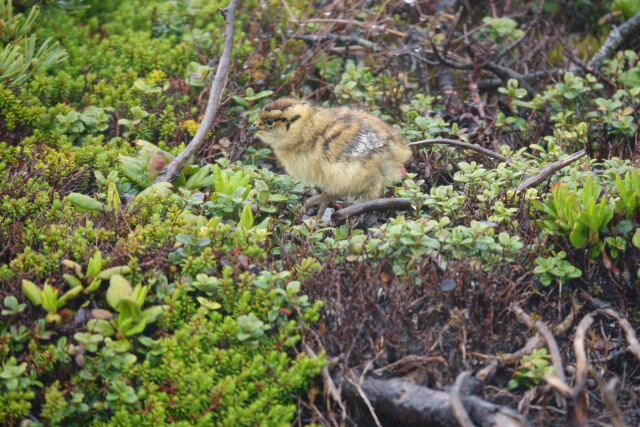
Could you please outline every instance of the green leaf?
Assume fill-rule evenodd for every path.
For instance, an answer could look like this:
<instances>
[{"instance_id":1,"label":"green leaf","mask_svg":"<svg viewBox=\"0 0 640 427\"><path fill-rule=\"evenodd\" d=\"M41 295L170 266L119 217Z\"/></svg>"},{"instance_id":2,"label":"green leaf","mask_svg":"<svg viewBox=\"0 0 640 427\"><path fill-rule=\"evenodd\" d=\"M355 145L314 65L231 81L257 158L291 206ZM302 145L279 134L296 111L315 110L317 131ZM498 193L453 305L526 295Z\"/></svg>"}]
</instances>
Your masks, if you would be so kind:
<instances>
[{"instance_id":1,"label":"green leaf","mask_svg":"<svg viewBox=\"0 0 640 427\"><path fill-rule=\"evenodd\" d=\"M82 292L84 288L80 287L76 287L72 288L60 297L58 301L58 308L59 308L63 307L67 300L76 296Z\"/></svg>"},{"instance_id":2,"label":"green leaf","mask_svg":"<svg viewBox=\"0 0 640 427\"><path fill-rule=\"evenodd\" d=\"M152 323L156 320L158 316L160 316L165 309L165 307L163 306L154 306L144 310L143 310L141 314L143 319L144 319L147 324Z\"/></svg>"},{"instance_id":3,"label":"green leaf","mask_svg":"<svg viewBox=\"0 0 640 427\"><path fill-rule=\"evenodd\" d=\"M87 268L86 275L91 278L95 277L101 270L104 263L100 250L96 250L90 259Z\"/></svg>"},{"instance_id":4,"label":"green leaf","mask_svg":"<svg viewBox=\"0 0 640 427\"><path fill-rule=\"evenodd\" d=\"M116 274L111 277L110 281L110 285L107 291L106 296L107 301L112 308L116 309L119 303L126 297L130 297L133 291L128 281L124 277L119 274Z\"/></svg>"},{"instance_id":5,"label":"green leaf","mask_svg":"<svg viewBox=\"0 0 640 427\"><path fill-rule=\"evenodd\" d=\"M42 292L40 288L32 282L27 280L22 280L22 288L23 292L32 303L36 305L42 305L42 298L41 294Z\"/></svg>"},{"instance_id":6,"label":"green leaf","mask_svg":"<svg viewBox=\"0 0 640 427\"><path fill-rule=\"evenodd\" d=\"M78 193L73 192L68 195L64 198L75 206L83 210L98 211L104 211L105 209L104 204L97 200L91 197Z\"/></svg>"},{"instance_id":7,"label":"green leaf","mask_svg":"<svg viewBox=\"0 0 640 427\"><path fill-rule=\"evenodd\" d=\"M72 275L68 274L63 274L63 277L71 287L78 287L82 288L82 282L76 277Z\"/></svg>"},{"instance_id":8,"label":"green leaf","mask_svg":"<svg viewBox=\"0 0 640 427\"><path fill-rule=\"evenodd\" d=\"M247 204L248 205L244 205L241 215L239 226L244 230L248 230L252 228L254 224L254 219L252 211L250 206Z\"/></svg>"},{"instance_id":9,"label":"green leaf","mask_svg":"<svg viewBox=\"0 0 640 427\"><path fill-rule=\"evenodd\" d=\"M130 272L130 267L126 266L115 266L117 267L112 267L104 270L99 273L97 277L100 279L110 279L113 275L118 274L122 275L126 274Z\"/></svg>"},{"instance_id":10,"label":"green leaf","mask_svg":"<svg viewBox=\"0 0 640 427\"><path fill-rule=\"evenodd\" d=\"M632 244L638 248L640 248L640 228L637 228L632 238Z\"/></svg>"},{"instance_id":11,"label":"green leaf","mask_svg":"<svg viewBox=\"0 0 640 427\"><path fill-rule=\"evenodd\" d=\"M570 233L569 237L571 244L575 247L579 249L585 247L587 242L587 231L586 227L582 224L576 224L574 228Z\"/></svg>"},{"instance_id":12,"label":"green leaf","mask_svg":"<svg viewBox=\"0 0 640 427\"><path fill-rule=\"evenodd\" d=\"M115 332L110 322L106 320L102 319L92 319L87 322L86 328L90 332L94 332L101 335L105 337L112 336Z\"/></svg>"}]
</instances>

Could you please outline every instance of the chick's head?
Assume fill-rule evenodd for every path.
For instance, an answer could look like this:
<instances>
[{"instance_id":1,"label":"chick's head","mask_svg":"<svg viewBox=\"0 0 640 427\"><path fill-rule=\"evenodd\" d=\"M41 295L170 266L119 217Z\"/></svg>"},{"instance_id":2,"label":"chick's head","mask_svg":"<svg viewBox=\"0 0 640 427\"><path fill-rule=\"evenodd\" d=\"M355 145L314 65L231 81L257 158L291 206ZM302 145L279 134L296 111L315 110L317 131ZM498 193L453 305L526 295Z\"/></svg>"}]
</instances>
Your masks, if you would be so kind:
<instances>
[{"instance_id":1,"label":"chick's head","mask_svg":"<svg viewBox=\"0 0 640 427\"><path fill-rule=\"evenodd\" d=\"M288 98L281 98L265 106L252 126L255 131L255 135L265 143L274 147L280 147L293 145L299 142L300 136L305 122L311 117L313 109L312 105L307 102L286 97Z\"/></svg>"}]
</instances>

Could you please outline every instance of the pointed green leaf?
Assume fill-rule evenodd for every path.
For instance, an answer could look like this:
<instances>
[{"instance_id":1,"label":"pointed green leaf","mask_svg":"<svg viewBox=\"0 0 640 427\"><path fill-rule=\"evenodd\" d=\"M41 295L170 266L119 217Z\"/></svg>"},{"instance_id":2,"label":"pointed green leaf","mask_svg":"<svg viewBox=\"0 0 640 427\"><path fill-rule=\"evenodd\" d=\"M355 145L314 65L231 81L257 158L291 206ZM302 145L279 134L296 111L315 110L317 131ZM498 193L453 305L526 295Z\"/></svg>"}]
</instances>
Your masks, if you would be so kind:
<instances>
[{"instance_id":1,"label":"pointed green leaf","mask_svg":"<svg viewBox=\"0 0 640 427\"><path fill-rule=\"evenodd\" d=\"M111 277L110 281L110 285L107 291L106 297L109 304L112 308L116 308L123 298L130 297L133 291L128 281L124 277L119 274L116 274Z\"/></svg>"},{"instance_id":2,"label":"pointed green leaf","mask_svg":"<svg viewBox=\"0 0 640 427\"><path fill-rule=\"evenodd\" d=\"M41 294L42 292L40 288L32 282L27 280L22 280L22 288L23 292L32 303L36 305L42 305L42 299Z\"/></svg>"}]
</instances>

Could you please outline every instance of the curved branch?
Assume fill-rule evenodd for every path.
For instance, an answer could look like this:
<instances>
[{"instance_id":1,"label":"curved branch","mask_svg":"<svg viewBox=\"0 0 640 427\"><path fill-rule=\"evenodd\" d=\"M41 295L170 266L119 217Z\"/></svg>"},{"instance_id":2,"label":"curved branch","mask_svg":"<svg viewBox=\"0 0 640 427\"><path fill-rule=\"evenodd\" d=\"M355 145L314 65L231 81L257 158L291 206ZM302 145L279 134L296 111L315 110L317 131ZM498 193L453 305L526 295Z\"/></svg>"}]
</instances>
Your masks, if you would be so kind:
<instances>
[{"instance_id":1,"label":"curved branch","mask_svg":"<svg viewBox=\"0 0 640 427\"><path fill-rule=\"evenodd\" d=\"M226 22L225 33L224 49L211 86L211 90L204 117L195 135L185 149L177 156L173 160L166 168L164 172L157 177L154 183L166 181L171 182L179 174L187 160L190 157L198 150L205 140L206 135L210 128L216 115L220 102L221 93L225 85L230 61L233 42L234 26L234 12L240 0L231 0L228 6L221 10Z\"/></svg>"},{"instance_id":2,"label":"curved branch","mask_svg":"<svg viewBox=\"0 0 640 427\"><path fill-rule=\"evenodd\" d=\"M552 163L540 169L536 175L531 176L528 178L516 188L516 192L520 192L539 183L552 175L559 170L583 157L588 153L583 149L570 155L565 158Z\"/></svg>"},{"instance_id":3,"label":"curved branch","mask_svg":"<svg viewBox=\"0 0 640 427\"><path fill-rule=\"evenodd\" d=\"M457 140L442 138L437 139L427 139L413 142L409 143L409 146L423 145L430 144L442 144L464 148L473 150L479 152L488 156L510 164L512 163L512 160L500 154L486 148L476 145Z\"/></svg>"},{"instance_id":4,"label":"curved branch","mask_svg":"<svg viewBox=\"0 0 640 427\"><path fill-rule=\"evenodd\" d=\"M455 418L461 427L474 427L474 423L471 420L462 402L462 390L465 386L467 381L470 376L470 371L462 371L457 377L450 393L452 410Z\"/></svg>"},{"instance_id":5,"label":"curved branch","mask_svg":"<svg viewBox=\"0 0 640 427\"><path fill-rule=\"evenodd\" d=\"M633 35L637 35L640 30L640 13L638 13L619 27L614 27L611 31L604 43L592 58L586 66L590 68L598 68L604 60L610 58L620 46L622 44Z\"/></svg>"},{"instance_id":6,"label":"curved branch","mask_svg":"<svg viewBox=\"0 0 640 427\"><path fill-rule=\"evenodd\" d=\"M339 219L343 219L352 216L368 212L374 210L404 210L415 209L410 198L380 198L357 203L337 211L332 215Z\"/></svg>"}]
</instances>

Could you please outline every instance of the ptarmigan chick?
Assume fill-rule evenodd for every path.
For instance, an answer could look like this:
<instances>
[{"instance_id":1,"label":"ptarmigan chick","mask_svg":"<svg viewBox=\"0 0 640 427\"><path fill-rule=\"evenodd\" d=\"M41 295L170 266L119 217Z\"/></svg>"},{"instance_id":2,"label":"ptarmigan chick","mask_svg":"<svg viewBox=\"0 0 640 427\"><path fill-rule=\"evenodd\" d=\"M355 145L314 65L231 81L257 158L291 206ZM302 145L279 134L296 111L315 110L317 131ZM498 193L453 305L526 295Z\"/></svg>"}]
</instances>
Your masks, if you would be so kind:
<instances>
[{"instance_id":1,"label":"ptarmigan chick","mask_svg":"<svg viewBox=\"0 0 640 427\"><path fill-rule=\"evenodd\" d=\"M325 193L311 197L305 206L319 205L318 216L322 215L329 203L338 198L356 198L373 199L381 196L385 187L402 177L405 173L404 164L412 154L405 139L395 130L378 118L366 112L348 107L324 108L308 102L286 97L278 99L264 108L253 125L257 137L271 147L289 175L309 185L318 187Z\"/></svg>"}]
</instances>

